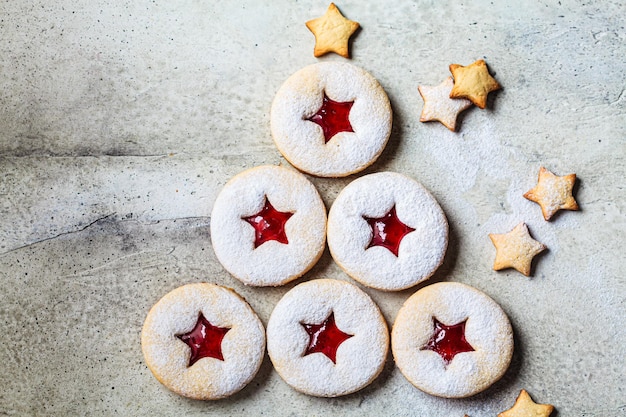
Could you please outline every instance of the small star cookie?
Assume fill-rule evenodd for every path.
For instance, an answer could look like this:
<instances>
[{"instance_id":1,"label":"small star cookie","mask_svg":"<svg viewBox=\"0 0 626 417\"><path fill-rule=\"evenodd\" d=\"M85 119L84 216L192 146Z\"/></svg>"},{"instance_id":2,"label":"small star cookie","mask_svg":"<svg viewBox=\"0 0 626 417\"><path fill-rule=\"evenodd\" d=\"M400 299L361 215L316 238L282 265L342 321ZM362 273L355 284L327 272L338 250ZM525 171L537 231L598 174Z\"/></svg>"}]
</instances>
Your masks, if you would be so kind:
<instances>
[{"instance_id":1,"label":"small star cookie","mask_svg":"<svg viewBox=\"0 0 626 417\"><path fill-rule=\"evenodd\" d=\"M421 122L434 121L438 121L452 131L456 131L456 121L458 114L470 107L473 104L468 99L454 99L450 98L450 93L454 85L453 77L449 77L438 86L418 86L418 90L424 101L424 105L420 119Z\"/></svg>"},{"instance_id":2,"label":"small star cookie","mask_svg":"<svg viewBox=\"0 0 626 417\"><path fill-rule=\"evenodd\" d=\"M532 238L525 223L520 223L512 230L505 234L488 234L496 249L496 256L493 267L494 270L500 270L508 268L514 268L526 276L530 276L532 261L535 255L545 250L546 246Z\"/></svg>"},{"instance_id":3,"label":"small star cookie","mask_svg":"<svg viewBox=\"0 0 626 417\"><path fill-rule=\"evenodd\" d=\"M318 57L330 52L336 53L346 58L350 58L349 53L348 42L353 33L359 28L359 23L354 21L349 20L344 17L334 3L331 3L328 8L324 16L306 22L307 28L314 34L316 42L314 49L314 56Z\"/></svg>"},{"instance_id":4,"label":"small star cookie","mask_svg":"<svg viewBox=\"0 0 626 417\"><path fill-rule=\"evenodd\" d=\"M554 408L552 405L546 404L538 404L533 401L527 391L522 389L513 407L508 410L498 414L498 417L549 417Z\"/></svg>"},{"instance_id":5,"label":"small star cookie","mask_svg":"<svg viewBox=\"0 0 626 417\"><path fill-rule=\"evenodd\" d=\"M527 199L540 205L542 210L543 217L547 222L558 211L562 209L567 210L578 210L579 208L576 201L572 195L572 191L576 178L576 174L571 174L563 176L558 176L541 166L539 173L538 182L536 186L523 195Z\"/></svg>"},{"instance_id":6,"label":"small star cookie","mask_svg":"<svg viewBox=\"0 0 626 417\"><path fill-rule=\"evenodd\" d=\"M463 66L456 64L451 64L449 68L454 78L454 86L450 93L450 98L463 98L468 99L483 110L486 106L487 97L489 92L495 91L501 88L500 84L490 75L486 64L484 60L478 60L469 66Z\"/></svg>"}]
</instances>

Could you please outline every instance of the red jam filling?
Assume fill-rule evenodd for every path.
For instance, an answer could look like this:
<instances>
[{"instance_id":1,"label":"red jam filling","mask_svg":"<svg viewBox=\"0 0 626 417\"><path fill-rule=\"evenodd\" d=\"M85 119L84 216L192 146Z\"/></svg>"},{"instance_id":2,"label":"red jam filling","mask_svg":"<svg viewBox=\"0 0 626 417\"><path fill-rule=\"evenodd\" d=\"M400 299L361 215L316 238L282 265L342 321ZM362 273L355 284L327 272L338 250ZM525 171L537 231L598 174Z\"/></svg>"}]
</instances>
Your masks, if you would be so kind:
<instances>
[{"instance_id":1,"label":"red jam filling","mask_svg":"<svg viewBox=\"0 0 626 417\"><path fill-rule=\"evenodd\" d=\"M224 336L231 328L222 328L214 326L200 313L198 320L194 328L190 332L176 336L190 347L191 351L188 367L190 367L200 359L209 357L224 361L221 346Z\"/></svg>"},{"instance_id":2,"label":"red jam filling","mask_svg":"<svg viewBox=\"0 0 626 417\"><path fill-rule=\"evenodd\" d=\"M284 244L288 244L288 239L285 230L285 224L293 214L288 212L280 212L273 208L266 196L264 206L260 212L252 216L242 218L247 222L253 226L255 230L255 249L267 241L274 240Z\"/></svg>"},{"instance_id":3,"label":"red jam filling","mask_svg":"<svg viewBox=\"0 0 626 417\"><path fill-rule=\"evenodd\" d=\"M401 222L397 216L395 204L387 214L380 218L374 218L364 217L372 229L372 238L366 249L375 246L381 246L386 248L392 252L397 257L401 241L407 234L412 232L415 230Z\"/></svg>"},{"instance_id":4,"label":"red jam filling","mask_svg":"<svg viewBox=\"0 0 626 417\"><path fill-rule=\"evenodd\" d=\"M317 111L318 112L307 120L311 121L317 124L322 128L325 140L325 143L328 143L332 137L341 132L354 132L349 120L349 113L354 102L337 102L328 98L324 92L323 104L321 108Z\"/></svg>"},{"instance_id":5,"label":"red jam filling","mask_svg":"<svg viewBox=\"0 0 626 417\"><path fill-rule=\"evenodd\" d=\"M306 356L313 353L322 353L328 357L333 363L336 363L336 355L338 347L346 340L354 336L343 332L336 326L333 312L332 311L328 318L320 324L309 324L301 323L309 335L309 344L303 356Z\"/></svg>"},{"instance_id":6,"label":"red jam filling","mask_svg":"<svg viewBox=\"0 0 626 417\"><path fill-rule=\"evenodd\" d=\"M455 355L465 352L470 352L476 350L465 340L465 327L467 320L457 324L448 326L440 322L433 316L434 326L434 332L429 341L421 350L431 350L439 354L443 359L446 366L452 361Z\"/></svg>"}]
</instances>

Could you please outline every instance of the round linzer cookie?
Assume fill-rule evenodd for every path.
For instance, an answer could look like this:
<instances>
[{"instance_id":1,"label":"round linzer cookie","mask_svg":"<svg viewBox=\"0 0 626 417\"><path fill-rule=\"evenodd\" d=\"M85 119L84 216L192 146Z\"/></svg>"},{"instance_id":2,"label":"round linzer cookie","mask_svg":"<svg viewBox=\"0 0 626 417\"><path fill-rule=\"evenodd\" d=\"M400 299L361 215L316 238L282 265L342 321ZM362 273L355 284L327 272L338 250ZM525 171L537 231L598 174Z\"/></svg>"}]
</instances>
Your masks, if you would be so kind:
<instances>
[{"instance_id":1,"label":"round linzer cookie","mask_svg":"<svg viewBox=\"0 0 626 417\"><path fill-rule=\"evenodd\" d=\"M262 323L249 305L232 290L209 283L198 283L179 287L166 295L152 307L144 323L141 336L142 349L147 366L163 385L180 395L195 399L212 400L226 397L240 390L249 383L258 371L263 359L265 348L265 335Z\"/></svg>"},{"instance_id":2,"label":"round linzer cookie","mask_svg":"<svg viewBox=\"0 0 626 417\"><path fill-rule=\"evenodd\" d=\"M312 183L301 174L293 170L276 166L261 166L240 173L226 184L215 201L211 219L211 238L214 251L221 264L234 276L247 285L262 286L276 286L284 284L303 275L317 262L324 250L326 230L326 212L324 204Z\"/></svg>"},{"instance_id":3,"label":"round linzer cookie","mask_svg":"<svg viewBox=\"0 0 626 417\"><path fill-rule=\"evenodd\" d=\"M369 296L352 284L342 281L327 279L319 279L300 284L285 294L273 310L267 326L268 352L275 369L287 384L299 391L309 395L324 397L336 397L354 392L366 386L374 380L382 370L388 353L389 337L387 326L379 309Z\"/></svg>"},{"instance_id":4,"label":"round linzer cookie","mask_svg":"<svg viewBox=\"0 0 626 417\"><path fill-rule=\"evenodd\" d=\"M392 113L388 97L376 79L363 69L347 63L325 62L311 65L300 70L287 79L277 92L271 108L271 132L278 149L289 162L299 169L313 175L325 177L343 177L362 170L374 162L382 152L391 133Z\"/></svg>"},{"instance_id":5,"label":"round linzer cookie","mask_svg":"<svg viewBox=\"0 0 626 417\"><path fill-rule=\"evenodd\" d=\"M396 364L406 378L419 389L432 395L449 398L467 397L483 391L503 376L511 361L514 345L512 328L506 315L498 304L482 292L464 284L450 282L434 284L423 288L411 296L400 309L392 329L392 351Z\"/></svg>"},{"instance_id":6,"label":"round linzer cookie","mask_svg":"<svg viewBox=\"0 0 626 417\"><path fill-rule=\"evenodd\" d=\"M445 214L435 199L421 184L401 174L389 172L382 172L364 176L350 183L337 197L330 210L328 218L328 243L332 257L347 274L363 284L380 290L391 291L406 289L430 277L443 261L448 241L448 226Z\"/></svg>"}]
</instances>

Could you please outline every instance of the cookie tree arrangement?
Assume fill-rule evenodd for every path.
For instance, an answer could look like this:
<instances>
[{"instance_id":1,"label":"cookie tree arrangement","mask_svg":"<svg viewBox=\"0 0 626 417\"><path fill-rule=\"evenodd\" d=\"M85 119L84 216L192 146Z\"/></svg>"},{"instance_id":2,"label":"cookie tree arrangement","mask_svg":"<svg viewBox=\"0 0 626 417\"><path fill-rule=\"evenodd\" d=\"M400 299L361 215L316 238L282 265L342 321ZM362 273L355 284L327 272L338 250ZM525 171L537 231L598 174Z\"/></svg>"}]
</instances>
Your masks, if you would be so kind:
<instances>
[{"instance_id":1,"label":"cookie tree arrangement","mask_svg":"<svg viewBox=\"0 0 626 417\"><path fill-rule=\"evenodd\" d=\"M273 366L287 384L306 395L333 397L354 393L371 383L382 371L390 346L399 371L418 389L435 396L450 398L469 397L485 390L505 374L514 352L513 331L505 311L489 296L465 284L450 282L426 286L408 298L398 313L391 334L377 305L365 292L349 282L327 279L315 279L292 287L275 306L265 331L254 311L235 291L211 284L184 285L163 297L149 312L142 333L142 348L146 362L156 378L171 390L186 397L209 400L224 398L242 389L258 372L266 347ZM448 220L435 198L419 182L400 173L382 172L365 175L349 183L334 201L327 217L326 208L313 184L300 172L285 167L261 166L239 173L224 186L214 204L211 219L211 242L218 260L231 275L248 286L281 286L303 276L320 258L327 242L333 260L354 280L375 290L399 292L430 278L443 262L448 243ZM271 134L278 150L298 171L317 176L335 178L359 173L376 161L388 142L392 125L392 109L382 85L365 70L347 62L319 62L296 71L277 91L270 110ZM472 106L486 109L488 94L501 88L482 59L466 66L450 64L450 74L438 87L418 86L424 102L420 122L437 121L456 132L458 114ZM489 235L497 251L493 269L513 268L530 277L532 258L547 247L532 238L524 222L508 233ZM324 15L305 23L315 37L314 57L332 52L349 59L349 41L360 25L345 18L332 2ZM559 210L578 210L572 194L575 174L559 177L541 167L538 185L523 196L540 205L546 222ZM524 389L512 408L499 414L503 417L522 415L549 416L553 406L534 403Z\"/></svg>"}]
</instances>

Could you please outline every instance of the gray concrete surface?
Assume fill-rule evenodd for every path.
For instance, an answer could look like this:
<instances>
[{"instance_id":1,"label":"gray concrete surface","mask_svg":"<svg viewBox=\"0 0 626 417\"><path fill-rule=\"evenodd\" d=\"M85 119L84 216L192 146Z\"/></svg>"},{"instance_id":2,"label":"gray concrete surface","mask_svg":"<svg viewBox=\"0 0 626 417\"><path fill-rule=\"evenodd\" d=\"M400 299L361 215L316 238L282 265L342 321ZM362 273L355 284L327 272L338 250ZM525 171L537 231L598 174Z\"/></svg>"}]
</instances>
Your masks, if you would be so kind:
<instances>
[{"instance_id":1,"label":"gray concrete surface","mask_svg":"<svg viewBox=\"0 0 626 417\"><path fill-rule=\"evenodd\" d=\"M242 2L62 0L53 2L16 0L0 4L0 402L1 415L269 415L273 416L378 415L433 417L492 416L510 407L523 387L539 402L555 404L555 416L613 417L626 415L625 259L626 50L625 5L622 1L456 1L339 2L339 9L362 26L352 42L352 62L370 71L388 91L395 113L392 139L379 161L365 172L389 170L405 173L423 183L438 198L450 221L451 241L444 265L430 281L461 281L485 291L504 307L514 326L517 350L507 375L486 392L462 401L431 397L410 386L390 359L382 375L369 387L345 398L319 399L296 393L277 376L267 358L254 381L235 397L215 402L190 401L169 392L154 379L141 358L139 335L146 312L163 294L187 282L208 281L233 287L247 299L266 324L274 305L291 286L273 289L245 288L219 265L210 246L209 229L211 206L222 185L240 170L262 164L285 164L269 135L269 107L275 91L290 74L313 62L313 37L303 23L324 13L328 2ZM422 104L417 84L436 85L447 76L449 63L467 64L483 57L504 88L489 101L489 110L469 109L455 135L440 125L419 123ZM534 237L550 248L536 262L531 280L514 271L491 271L495 251L486 235L505 232L522 220L528 224ZM582 211L561 213L549 224L542 219L539 207L521 196L534 185L541 165L561 175L575 172L580 179L575 194ZM389 324L413 289L395 294L365 289L380 305ZM348 279L326 254L300 282L321 277ZM328 207L351 178L337 180L312 178ZM338 55L319 60L344 60Z\"/></svg>"}]
</instances>

